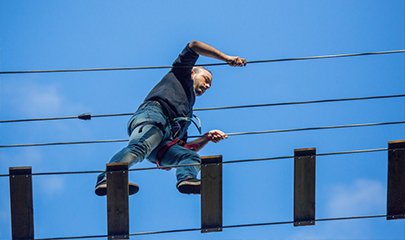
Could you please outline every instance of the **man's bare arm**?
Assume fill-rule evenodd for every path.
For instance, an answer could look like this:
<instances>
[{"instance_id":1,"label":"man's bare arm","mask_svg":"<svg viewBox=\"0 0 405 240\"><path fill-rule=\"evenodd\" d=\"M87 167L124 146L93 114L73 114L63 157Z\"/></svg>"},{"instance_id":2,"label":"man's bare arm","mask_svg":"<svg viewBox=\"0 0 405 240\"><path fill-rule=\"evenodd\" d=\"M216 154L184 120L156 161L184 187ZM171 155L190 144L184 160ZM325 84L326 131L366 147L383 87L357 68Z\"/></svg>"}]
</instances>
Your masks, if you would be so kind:
<instances>
[{"instance_id":1,"label":"man's bare arm","mask_svg":"<svg viewBox=\"0 0 405 240\"><path fill-rule=\"evenodd\" d=\"M193 150L196 152L197 152L200 150L210 141L217 143L222 140L228 138L228 135L219 130L212 130L208 132L206 136L201 137L193 141L186 143L189 144L197 144L198 146L198 148Z\"/></svg>"},{"instance_id":2,"label":"man's bare arm","mask_svg":"<svg viewBox=\"0 0 405 240\"><path fill-rule=\"evenodd\" d=\"M189 47L198 54L203 56L208 57L214 58L228 63L229 65L234 67L239 66L239 67L246 66L246 59L238 57L239 56L230 56L223 53L211 46L202 42L196 40L189 43Z\"/></svg>"}]
</instances>

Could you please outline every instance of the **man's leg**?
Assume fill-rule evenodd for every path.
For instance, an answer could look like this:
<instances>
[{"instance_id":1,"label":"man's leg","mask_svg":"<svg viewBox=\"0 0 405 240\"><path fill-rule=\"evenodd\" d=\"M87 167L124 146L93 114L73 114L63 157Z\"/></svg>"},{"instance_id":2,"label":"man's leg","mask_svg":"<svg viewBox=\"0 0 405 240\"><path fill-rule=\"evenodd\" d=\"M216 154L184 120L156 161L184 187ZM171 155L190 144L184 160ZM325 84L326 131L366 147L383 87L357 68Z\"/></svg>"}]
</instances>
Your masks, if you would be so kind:
<instances>
[{"instance_id":1,"label":"man's leg","mask_svg":"<svg viewBox=\"0 0 405 240\"><path fill-rule=\"evenodd\" d=\"M162 112L154 106L150 107L147 107L136 113L130 125L130 129L131 133L128 145L112 157L109 163L128 162L129 167L143 160L153 149L157 147L162 140L164 135L161 126L166 126L166 120ZM95 190L96 194L102 196L106 194L106 174L104 172L98 176ZM134 194L138 191L139 187L131 182L130 184L130 193Z\"/></svg>"},{"instance_id":2,"label":"man's leg","mask_svg":"<svg viewBox=\"0 0 405 240\"><path fill-rule=\"evenodd\" d=\"M177 167L176 170L177 185L178 190L182 193L189 194L200 194L200 189L201 181L196 178L200 169L200 157L197 153L176 144L170 147L164 156L161 161L161 166L177 165L196 164L195 166Z\"/></svg>"}]
</instances>

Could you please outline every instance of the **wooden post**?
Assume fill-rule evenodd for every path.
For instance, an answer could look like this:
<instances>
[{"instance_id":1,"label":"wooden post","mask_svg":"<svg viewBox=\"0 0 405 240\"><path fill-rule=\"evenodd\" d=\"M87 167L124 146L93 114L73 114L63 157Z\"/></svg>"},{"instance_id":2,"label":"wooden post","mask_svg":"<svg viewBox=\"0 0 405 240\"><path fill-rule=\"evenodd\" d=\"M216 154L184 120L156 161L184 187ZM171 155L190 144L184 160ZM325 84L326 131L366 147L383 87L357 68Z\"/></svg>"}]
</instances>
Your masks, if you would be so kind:
<instances>
[{"instance_id":1,"label":"wooden post","mask_svg":"<svg viewBox=\"0 0 405 240\"><path fill-rule=\"evenodd\" d=\"M294 159L294 226L315 225L315 184L316 152L316 148L309 148L305 149L295 149L294 154L295 158Z\"/></svg>"},{"instance_id":2,"label":"wooden post","mask_svg":"<svg viewBox=\"0 0 405 240\"><path fill-rule=\"evenodd\" d=\"M32 182L31 167L10 167L9 170L10 195L11 215L12 235L12 239L34 239L33 211L33 205Z\"/></svg>"},{"instance_id":3,"label":"wooden post","mask_svg":"<svg viewBox=\"0 0 405 240\"><path fill-rule=\"evenodd\" d=\"M129 203L128 199L129 195L128 178L128 163L112 163L106 165L107 171L106 173L107 177L107 208L108 230L109 239L129 239Z\"/></svg>"},{"instance_id":4,"label":"wooden post","mask_svg":"<svg viewBox=\"0 0 405 240\"><path fill-rule=\"evenodd\" d=\"M400 219L405 218L405 149L405 140L398 141L392 141L388 142L388 171L387 204L387 220Z\"/></svg>"},{"instance_id":5,"label":"wooden post","mask_svg":"<svg viewBox=\"0 0 405 240\"><path fill-rule=\"evenodd\" d=\"M201 233L214 232L218 232L222 231L223 223L223 212L222 208L223 204L222 199L222 156L221 155L217 156L212 156L202 157L201 174Z\"/></svg>"}]
</instances>

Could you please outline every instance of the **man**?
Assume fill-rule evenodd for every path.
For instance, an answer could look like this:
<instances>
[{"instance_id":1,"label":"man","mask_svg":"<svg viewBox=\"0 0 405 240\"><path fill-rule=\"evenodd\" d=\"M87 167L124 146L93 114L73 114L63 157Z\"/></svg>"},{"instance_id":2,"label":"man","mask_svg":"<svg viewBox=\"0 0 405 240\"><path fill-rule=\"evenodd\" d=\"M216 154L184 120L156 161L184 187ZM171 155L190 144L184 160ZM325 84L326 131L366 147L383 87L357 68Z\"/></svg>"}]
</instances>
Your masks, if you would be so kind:
<instances>
[{"instance_id":1,"label":"man","mask_svg":"<svg viewBox=\"0 0 405 240\"><path fill-rule=\"evenodd\" d=\"M210 141L216 143L228 137L225 133L219 130L211 130L202 137L187 143L187 129L191 122L193 115L193 107L196 96L200 96L211 87L212 77L211 73L202 67L194 67L199 55L214 58L225 62L232 66L246 66L246 60L239 57L229 56L206 44L199 41L191 41L184 49L173 63L173 67L151 91L146 97L144 102L128 122L128 133L130 137L128 145L111 158L110 163L128 162L129 166L142 161L145 157L151 162L163 167L168 166L200 163L200 158L197 152ZM196 178L201 166L176 167L177 189L183 194L200 194L201 181ZM107 191L106 173L98 175L95 192L99 196L105 196ZM139 189L136 184L129 182L129 195L135 194Z\"/></svg>"}]
</instances>

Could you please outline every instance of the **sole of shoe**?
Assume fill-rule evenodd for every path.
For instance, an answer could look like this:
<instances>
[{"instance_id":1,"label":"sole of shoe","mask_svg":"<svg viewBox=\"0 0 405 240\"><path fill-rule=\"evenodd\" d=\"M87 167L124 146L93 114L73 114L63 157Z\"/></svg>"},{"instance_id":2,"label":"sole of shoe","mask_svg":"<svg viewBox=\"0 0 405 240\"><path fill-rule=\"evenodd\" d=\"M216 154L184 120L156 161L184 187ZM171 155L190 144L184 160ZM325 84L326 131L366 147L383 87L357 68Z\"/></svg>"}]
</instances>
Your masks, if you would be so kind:
<instances>
[{"instance_id":1,"label":"sole of shoe","mask_svg":"<svg viewBox=\"0 0 405 240\"><path fill-rule=\"evenodd\" d=\"M184 183L180 183L177 187L179 192L185 194L200 194L201 188L201 182L182 182Z\"/></svg>"},{"instance_id":2,"label":"sole of shoe","mask_svg":"<svg viewBox=\"0 0 405 240\"><path fill-rule=\"evenodd\" d=\"M98 186L95 189L95 194L98 196L103 196L107 195L107 184L102 184Z\"/></svg>"},{"instance_id":3,"label":"sole of shoe","mask_svg":"<svg viewBox=\"0 0 405 240\"><path fill-rule=\"evenodd\" d=\"M131 182L129 182L129 195L131 195L136 194L139 190L139 186Z\"/></svg>"}]
</instances>

